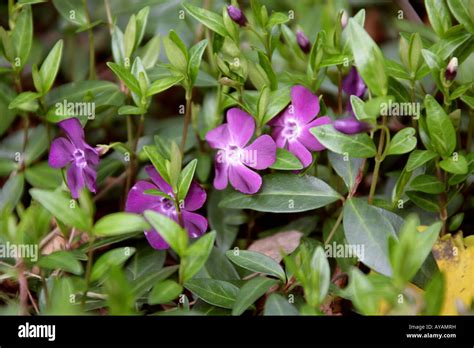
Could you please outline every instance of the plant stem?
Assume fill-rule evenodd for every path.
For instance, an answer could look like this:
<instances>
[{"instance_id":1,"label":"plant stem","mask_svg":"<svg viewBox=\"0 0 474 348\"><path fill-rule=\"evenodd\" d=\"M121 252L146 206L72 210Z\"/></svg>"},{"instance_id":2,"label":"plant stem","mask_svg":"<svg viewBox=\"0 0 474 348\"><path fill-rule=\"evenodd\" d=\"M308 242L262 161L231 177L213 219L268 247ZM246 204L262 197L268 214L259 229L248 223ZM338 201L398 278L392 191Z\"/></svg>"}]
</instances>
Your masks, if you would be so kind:
<instances>
[{"instance_id":1,"label":"plant stem","mask_svg":"<svg viewBox=\"0 0 474 348\"><path fill-rule=\"evenodd\" d=\"M181 157L183 158L185 150L186 141L191 115L192 90L192 88L186 91L186 103L184 121L180 149Z\"/></svg>"},{"instance_id":2,"label":"plant stem","mask_svg":"<svg viewBox=\"0 0 474 348\"><path fill-rule=\"evenodd\" d=\"M89 28L88 30L89 38L89 80L93 80L96 79L95 60L95 48L94 39L93 28ZM89 10L87 4L87 0L83 0L83 5L85 13L86 19L89 25L91 24L91 18Z\"/></svg>"},{"instance_id":3,"label":"plant stem","mask_svg":"<svg viewBox=\"0 0 474 348\"><path fill-rule=\"evenodd\" d=\"M384 150L386 131L387 117L383 115L383 125L384 129L382 129L380 136L377 153L375 159L375 165L369 194L368 201L369 204L372 204L376 189L379 173L381 163L384 158ZM388 146L385 147L388 148Z\"/></svg>"},{"instance_id":4,"label":"plant stem","mask_svg":"<svg viewBox=\"0 0 474 348\"><path fill-rule=\"evenodd\" d=\"M18 262L17 266L18 274L19 290L20 308L20 315L27 315L28 313L28 284L27 280L25 276L25 268L23 259L19 259Z\"/></svg>"},{"instance_id":5,"label":"plant stem","mask_svg":"<svg viewBox=\"0 0 474 348\"><path fill-rule=\"evenodd\" d=\"M107 20L110 34L112 35L113 29L113 21L111 12L110 7L109 1L108 0L104 0L104 4L106 12Z\"/></svg>"},{"instance_id":6,"label":"plant stem","mask_svg":"<svg viewBox=\"0 0 474 348\"><path fill-rule=\"evenodd\" d=\"M92 235L89 242L88 258L87 262L85 279L86 283L85 288L83 295L81 299L81 306L84 308L87 296L88 290L90 283L93 255L93 243L95 239Z\"/></svg>"},{"instance_id":7,"label":"plant stem","mask_svg":"<svg viewBox=\"0 0 474 348\"><path fill-rule=\"evenodd\" d=\"M343 209L341 209L341 211L328 237L324 243L325 245L329 243L332 239L335 234L335 233L341 222L343 217Z\"/></svg>"},{"instance_id":8,"label":"plant stem","mask_svg":"<svg viewBox=\"0 0 474 348\"><path fill-rule=\"evenodd\" d=\"M446 232L446 224L448 215L447 212L447 200L446 189L440 194L439 198L440 210L440 216L442 223L442 225L441 236L445 234ZM439 166L439 163L437 159L436 162L436 175L440 181L444 183L445 189L446 187L446 175L444 175Z\"/></svg>"}]
</instances>

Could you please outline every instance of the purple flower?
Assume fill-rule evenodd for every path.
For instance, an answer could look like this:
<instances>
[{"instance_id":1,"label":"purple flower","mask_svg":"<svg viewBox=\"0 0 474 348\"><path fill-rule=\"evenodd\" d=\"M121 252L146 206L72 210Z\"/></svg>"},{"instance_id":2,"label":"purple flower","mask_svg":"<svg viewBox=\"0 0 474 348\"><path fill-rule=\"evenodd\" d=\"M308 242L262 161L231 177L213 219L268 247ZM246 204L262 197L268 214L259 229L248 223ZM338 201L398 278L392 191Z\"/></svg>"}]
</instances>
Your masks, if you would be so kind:
<instances>
[{"instance_id":1,"label":"purple flower","mask_svg":"<svg viewBox=\"0 0 474 348\"><path fill-rule=\"evenodd\" d=\"M125 211L134 213L141 214L146 210L152 210L165 216L179 223L178 213L174 202L167 198L149 194L144 191L153 189L158 190L173 198L175 198L172 188L159 174L152 165L144 168L153 182L142 181L138 181L130 190L127 198ZM182 220L185 228L192 239L201 236L207 230L208 224L207 219L201 215L192 212L201 208L206 200L206 192L200 185L193 181L190 186L181 211ZM155 249L167 249L169 246L156 230L152 229L143 232L151 246Z\"/></svg>"},{"instance_id":2,"label":"purple flower","mask_svg":"<svg viewBox=\"0 0 474 348\"><path fill-rule=\"evenodd\" d=\"M227 111L227 122L210 131L206 135L206 140L212 148L219 150L216 155L214 187L219 190L226 189L229 179L231 185L236 189L247 194L251 194L255 193L260 189L262 182L261 176L247 167L249 167L259 170L268 168L276 161L276 145L272 138L268 135L259 136L251 145L246 146L254 134L255 126L255 122L252 116L237 108L233 108Z\"/></svg>"},{"instance_id":3,"label":"purple flower","mask_svg":"<svg viewBox=\"0 0 474 348\"><path fill-rule=\"evenodd\" d=\"M349 73L345 78L342 83L342 87L345 93L349 95L356 95L357 97L361 97L365 94L366 88L366 86L360 75L355 67L352 67L351 71ZM350 103L349 101L349 105L350 107Z\"/></svg>"},{"instance_id":4,"label":"purple flower","mask_svg":"<svg viewBox=\"0 0 474 348\"><path fill-rule=\"evenodd\" d=\"M320 110L318 96L311 93L311 91L302 86L298 85L291 88L291 97L292 103L278 116L269 123L273 127L272 136L275 140L278 147L287 149L295 155L302 163L306 167L312 163L312 155L310 151L321 151L326 148L310 133L310 129L322 125L331 123L330 117L325 116L316 118Z\"/></svg>"},{"instance_id":5,"label":"purple flower","mask_svg":"<svg viewBox=\"0 0 474 348\"><path fill-rule=\"evenodd\" d=\"M359 121L352 115L351 116L335 120L333 123L334 128L340 132L341 132L345 134L354 134L362 132L364 132L370 129L370 125L367 123Z\"/></svg>"},{"instance_id":6,"label":"purple flower","mask_svg":"<svg viewBox=\"0 0 474 348\"><path fill-rule=\"evenodd\" d=\"M243 12L238 8L234 6L231 5L227 7L227 11L229 15L230 18L235 22L241 26L245 26L247 23L247 19Z\"/></svg>"},{"instance_id":7,"label":"purple flower","mask_svg":"<svg viewBox=\"0 0 474 348\"><path fill-rule=\"evenodd\" d=\"M305 34L301 31L297 31L296 38L297 38L297 42L302 51L307 54L308 53L310 52L311 48L311 44L309 40Z\"/></svg>"},{"instance_id":8,"label":"purple flower","mask_svg":"<svg viewBox=\"0 0 474 348\"><path fill-rule=\"evenodd\" d=\"M67 136L54 139L51 145L48 162L51 167L56 168L62 168L69 165L67 172L67 184L71 192L73 198L78 198L80 191L86 186L92 193L96 193L96 179L97 175L96 171L99 161L99 156L97 151L85 142L85 137L83 128L77 118L70 118L57 123Z\"/></svg>"}]
</instances>

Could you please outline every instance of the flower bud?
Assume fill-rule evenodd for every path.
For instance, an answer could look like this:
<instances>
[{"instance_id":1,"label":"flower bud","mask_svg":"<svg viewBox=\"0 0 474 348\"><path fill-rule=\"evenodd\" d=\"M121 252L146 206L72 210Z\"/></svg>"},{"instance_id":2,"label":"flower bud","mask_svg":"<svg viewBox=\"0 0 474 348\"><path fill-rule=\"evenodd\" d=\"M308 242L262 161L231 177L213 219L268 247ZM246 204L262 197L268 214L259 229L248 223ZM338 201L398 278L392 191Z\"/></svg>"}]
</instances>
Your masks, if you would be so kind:
<instances>
[{"instance_id":1,"label":"flower bud","mask_svg":"<svg viewBox=\"0 0 474 348\"><path fill-rule=\"evenodd\" d=\"M301 49L304 53L309 53L311 49L311 44L309 40L306 36L302 31L297 31L297 36L296 34L298 44Z\"/></svg>"},{"instance_id":2,"label":"flower bud","mask_svg":"<svg viewBox=\"0 0 474 348\"><path fill-rule=\"evenodd\" d=\"M234 6L230 5L227 7L227 11L228 13L230 18L235 22L241 26L245 26L247 23L247 19L242 11L238 8Z\"/></svg>"},{"instance_id":3,"label":"flower bud","mask_svg":"<svg viewBox=\"0 0 474 348\"><path fill-rule=\"evenodd\" d=\"M351 117L347 117L335 120L333 123L334 128L340 132L346 134L354 134L366 131L370 129L370 125L364 122L358 121L355 117L349 116Z\"/></svg>"},{"instance_id":4,"label":"flower bud","mask_svg":"<svg viewBox=\"0 0 474 348\"><path fill-rule=\"evenodd\" d=\"M343 30L347 25L348 23L348 16L346 11L344 9L341 17L341 24Z\"/></svg>"},{"instance_id":5,"label":"flower bud","mask_svg":"<svg viewBox=\"0 0 474 348\"><path fill-rule=\"evenodd\" d=\"M452 81L456 77L458 65L458 59L455 57L453 57L449 62L447 68L446 67L445 77L447 81Z\"/></svg>"}]
</instances>

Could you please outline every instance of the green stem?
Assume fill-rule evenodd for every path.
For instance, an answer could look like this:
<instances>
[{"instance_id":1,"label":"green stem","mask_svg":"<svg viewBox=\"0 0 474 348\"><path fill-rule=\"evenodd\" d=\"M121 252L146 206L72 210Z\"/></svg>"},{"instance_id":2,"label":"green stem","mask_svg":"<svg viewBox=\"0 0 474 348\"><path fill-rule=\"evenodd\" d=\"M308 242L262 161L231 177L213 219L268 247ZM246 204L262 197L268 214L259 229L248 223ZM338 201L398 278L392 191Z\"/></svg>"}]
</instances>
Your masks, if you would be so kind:
<instances>
[{"instance_id":1,"label":"green stem","mask_svg":"<svg viewBox=\"0 0 474 348\"><path fill-rule=\"evenodd\" d=\"M184 123L181 141L180 151L181 153L181 157L183 158L185 150L186 140L190 121L191 115L192 90L192 88L188 90L187 89L185 99L186 97L186 105L185 110Z\"/></svg>"},{"instance_id":2,"label":"green stem","mask_svg":"<svg viewBox=\"0 0 474 348\"><path fill-rule=\"evenodd\" d=\"M84 310L84 308L85 304L89 287L90 283L91 274L93 257L93 243L95 238L94 237L90 237L88 254L88 258L86 268L85 282L86 280L85 288L81 301L81 305Z\"/></svg>"},{"instance_id":3,"label":"green stem","mask_svg":"<svg viewBox=\"0 0 474 348\"><path fill-rule=\"evenodd\" d=\"M379 128L383 130L382 133L381 131L378 147L377 153L375 159L375 164L369 195L368 200L369 204L372 204L376 189L378 179L379 175L380 166L385 156L385 152L389 145L388 135L388 128L386 127L387 121L387 117L384 115L382 127ZM387 144L385 144L385 138L387 134ZM385 145L385 151L383 150Z\"/></svg>"},{"instance_id":4,"label":"green stem","mask_svg":"<svg viewBox=\"0 0 474 348\"><path fill-rule=\"evenodd\" d=\"M325 242L324 243L325 245L329 243L332 239L335 234L335 233L341 222L343 217L343 209L341 209L341 211L334 225Z\"/></svg>"},{"instance_id":5,"label":"green stem","mask_svg":"<svg viewBox=\"0 0 474 348\"><path fill-rule=\"evenodd\" d=\"M95 60L95 48L94 39L93 28L89 28L88 30L89 38L89 79L92 80L96 79ZM83 0L83 6L87 22L90 26L91 22L91 18L89 10L87 4L87 0Z\"/></svg>"}]
</instances>

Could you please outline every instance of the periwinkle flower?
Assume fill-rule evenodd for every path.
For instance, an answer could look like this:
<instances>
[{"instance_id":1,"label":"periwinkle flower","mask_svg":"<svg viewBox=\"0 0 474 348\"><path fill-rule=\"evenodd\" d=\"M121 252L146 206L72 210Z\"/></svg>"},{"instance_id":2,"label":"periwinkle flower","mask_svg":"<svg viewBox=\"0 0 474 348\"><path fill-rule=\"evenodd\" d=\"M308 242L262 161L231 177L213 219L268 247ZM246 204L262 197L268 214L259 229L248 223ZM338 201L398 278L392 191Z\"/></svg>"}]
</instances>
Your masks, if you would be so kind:
<instances>
[{"instance_id":1,"label":"periwinkle flower","mask_svg":"<svg viewBox=\"0 0 474 348\"><path fill-rule=\"evenodd\" d=\"M96 170L99 163L99 154L95 149L85 142L85 137L83 128L77 118L69 118L58 123L59 127L64 131L66 137L59 137L52 141L48 161L49 165L54 168L62 168L69 165L67 172L67 184L71 192L73 198L77 198L84 187L87 187L91 192L96 193L96 180L97 174Z\"/></svg>"},{"instance_id":2,"label":"periwinkle flower","mask_svg":"<svg viewBox=\"0 0 474 348\"><path fill-rule=\"evenodd\" d=\"M311 51L311 44L309 40L305 34L301 31L297 31L296 38L297 38L297 42L302 51L307 54L308 53Z\"/></svg>"},{"instance_id":3,"label":"periwinkle flower","mask_svg":"<svg viewBox=\"0 0 474 348\"><path fill-rule=\"evenodd\" d=\"M364 95L367 88L364 82L355 67L352 67L349 73L345 78L342 83L342 87L344 91L347 95L356 95L357 97L361 97ZM348 106L350 106L350 102Z\"/></svg>"},{"instance_id":4,"label":"periwinkle flower","mask_svg":"<svg viewBox=\"0 0 474 348\"><path fill-rule=\"evenodd\" d=\"M231 5L227 7L227 11L229 15L230 18L235 22L241 26L245 26L247 23L247 19L242 10L232 5Z\"/></svg>"},{"instance_id":5,"label":"periwinkle flower","mask_svg":"<svg viewBox=\"0 0 474 348\"><path fill-rule=\"evenodd\" d=\"M362 132L364 132L370 129L370 125L368 123L362 122L358 120L353 116L349 116L347 117L335 120L333 123L334 128L340 132L344 133L345 134L354 134Z\"/></svg>"},{"instance_id":6,"label":"periwinkle flower","mask_svg":"<svg viewBox=\"0 0 474 348\"><path fill-rule=\"evenodd\" d=\"M272 138L268 135L263 135L256 138L251 145L247 145L254 134L255 128L255 122L252 116L237 108L231 108L227 113L227 123L221 125L210 131L206 135L206 139L212 149L218 149L215 160L215 170L214 187L219 190L225 189L229 183L236 189L243 193L250 194L256 193L260 188L262 184L262 179L259 174L249 168L260 170L265 169L272 165L276 159L276 145Z\"/></svg>"},{"instance_id":7,"label":"periwinkle flower","mask_svg":"<svg viewBox=\"0 0 474 348\"><path fill-rule=\"evenodd\" d=\"M165 197L144 193L148 190L158 190L166 194L171 198L175 199L173 191L171 187L161 176L152 165L144 167L152 182L144 181L138 181L131 189L128 193L125 210L134 213L141 214L146 210L152 210L169 218L179 223L179 217L174 201ZM202 207L206 200L206 192L200 185L193 181L190 186L189 190L180 210L183 224L188 233L191 238L195 238L201 236L207 230L208 224L207 219L201 215L193 212ZM150 245L155 249L165 249L170 248L168 244L154 228L149 229L151 230L143 231Z\"/></svg>"},{"instance_id":8,"label":"periwinkle flower","mask_svg":"<svg viewBox=\"0 0 474 348\"><path fill-rule=\"evenodd\" d=\"M286 149L293 153L302 163L305 168L312 163L312 156L311 151L321 151L326 148L310 133L310 129L322 125L331 123L330 117L325 116L316 118L320 110L319 101L318 97L305 87L298 85L291 88L291 97L292 103L278 116L271 120L269 124L273 127L272 136L276 140L277 147Z\"/></svg>"},{"instance_id":9,"label":"periwinkle flower","mask_svg":"<svg viewBox=\"0 0 474 348\"><path fill-rule=\"evenodd\" d=\"M451 81L455 79L457 72L458 65L458 61L457 57L453 57L449 62L447 68L446 67L445 77L447 81Z\"/></svg>"}]
</instances>

